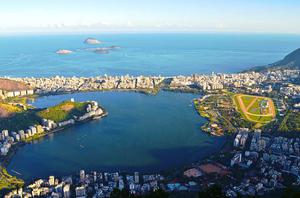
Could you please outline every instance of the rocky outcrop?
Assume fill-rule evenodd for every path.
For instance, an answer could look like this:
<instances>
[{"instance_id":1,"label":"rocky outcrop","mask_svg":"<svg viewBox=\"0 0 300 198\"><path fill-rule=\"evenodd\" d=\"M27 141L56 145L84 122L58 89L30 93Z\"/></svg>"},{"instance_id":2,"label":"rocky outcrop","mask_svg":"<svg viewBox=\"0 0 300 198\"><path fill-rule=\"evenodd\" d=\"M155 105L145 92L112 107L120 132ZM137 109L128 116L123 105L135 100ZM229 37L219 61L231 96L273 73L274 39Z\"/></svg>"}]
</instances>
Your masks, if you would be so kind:
<instances>
[{"instance_id":1,"label":"rocky outcrop","mask_svg":"<svg viewBox=\"0 0 300 198\"><path fill-rule=\"evenodd\" d=\"M86 44L93 45L97 44L101 44L102 42L94 38L88 38L83 42Z\"/></svg>"},{"instance_id":2,"label":"rocky outcrop","mask_svg":"<svg viewBox=\"0 0 300 198\"><path fill-rule=\"evenodd\" d=\"M64 55L73 53L73 51L64 49L59 49L61 50L56 51L56 54L59 54Z\"/></svg>"}]
</instances>

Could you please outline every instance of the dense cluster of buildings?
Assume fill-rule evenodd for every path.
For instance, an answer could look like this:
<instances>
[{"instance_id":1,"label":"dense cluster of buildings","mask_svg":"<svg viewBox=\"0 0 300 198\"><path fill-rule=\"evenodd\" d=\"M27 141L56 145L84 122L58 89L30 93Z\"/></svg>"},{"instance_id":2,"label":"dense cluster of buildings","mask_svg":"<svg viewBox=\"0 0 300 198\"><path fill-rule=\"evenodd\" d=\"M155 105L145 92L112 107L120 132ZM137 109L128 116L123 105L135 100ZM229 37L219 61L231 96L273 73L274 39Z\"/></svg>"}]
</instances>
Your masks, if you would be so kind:
<instances>
[{"instance_id":1,"label":"dense cluster of buildings","mask_svg":"<svg viewBox=\"0 0 300 198\"><path fill-rule=\"evenodd\" d=\"M191 76L178 76L172 77L172 81L169 85L171 89L180 89L197 88L205 91L228 88L244 88L250 92L254 93L258 93L271 92L273 84L276 82L280 83L290 81L295 78L299 78L300 70L279 70L277 71L272 71L265 73L250 72L246 73L230 74L220 74L202 75L204 74L199 75L195 74ZM294 84L286 84L291 87L290 89L294 88Z\"/></svg>"},{"instance_id":2,"label":"dense cluster of buildings","mask_svg":"<svg viewBox=\"0 0 300 198\"><path fill-rule=\"evenodd\" d=\"M116 76L114 77L110 76L92 77L88 78L80 77L59 77L59 76L48 78L30 78L14 79L16 80L24 82L34 87L35 87L37 93L44 93L63 92L82 91L105 90L121 89L128 90L134 90L155 89L164 79L164 77L143 77L145 76L134 77L127 75L125 76Z\"/></svg>"},{"instance_id":3,"label":"dense cluster of buildings","mask_svg":"<svg viewBox=\"0 0 300 198\"><path fill-rule=\"evenodd\" d=\"M12 146L19 142L29 140L27 139L31 138L36 135L40 135L40 134L44 133L44 127L40 125L36 125L34 126L29 126L28 129L24 130L20 130L17 132L12 131L4 130L1 132L0 133L0 155L5 156L7 155L10 150Z\"/></svg>"},{"instance_id":4,"label":"dense cluster of buildings","mask_svg":"<svg viewBox=\"0 0 300 198\"><path fill-rule=\"evenodd\" d=\"M17 189L11 192L4 197L9 198L15 198L19 197L21 198L42 196L45 197L59 198L63 197L66 198L75 197L79 198L90 197L98 198L105 197L109 197L113 190L117 189L121 190L126 189L132 194L139 195L148 193L165 187L162 183L165 178L159 174L150 174L152 175L141 174L138 172L134 172L134 174L122 174L118 172L113 173L92 171L87 173L83 170L80 170L79 174L75 176L71 176L63 177L59 179L49 175L49 179L39 179L28 185L24 188Z\"/></svg>"},{"instance_id":5,"label":"dense cluster of buildings","mask_svg":"<svg viewBox=\"0 0 300 198\"><path fill-rule=\"evenodd\" d=\"M12 91L4 90L0 90L0 98L4 99L7 98L11 97L24 96L32 95L34 94L34 90L32 89L28 89L30 90L20 90Z\"/></svg>"},{"instance_id":6,"label":"dense cluster of buildings","mask_svg":"<svg viewBox=\"0 0 300 198\"><path fill-rule=\"evenodd\" d=\"M25 83L35 88L37 93L69 92L78 91L110 90L120 89L123 90L149 90L159 88L165 88L173 90L199 90L203 91L218 90L226 88L241 88L248 92L257 94L270 93L280 82L280 91L288 96L292 95L296 95L300 93L299 86L289 83L294 79L299 78L300 72L299 70L279 70L275 71L271 71L263 73L254 72L231 74L215 74L213 73L208 75L204 74L196 74L189 76L156 77L152 76L140 76L136 77L127 75L125 76L110 76L86 77L61 77L59 76L47 78L16 78L13 79Z\"/></svg>"},{"instance_id":7,"label":"dense cluster of buildings","mask_svg":"<svg viewBox=\"0 0 300 198\"><path fill-rule=\"evenodd\" d=\"M231 165L245 173L243 178L240 183L233 185L227 189L227 195L231 197L235 197L239 194L245 196L255 196L264 194L274 190L300 184L300 146L299 148L300 138L290 138L278 136L263 136L260 130L257 130L250 134L252 136L244 148L237 151L233 156Z\"/></svg>"}]
</instances>

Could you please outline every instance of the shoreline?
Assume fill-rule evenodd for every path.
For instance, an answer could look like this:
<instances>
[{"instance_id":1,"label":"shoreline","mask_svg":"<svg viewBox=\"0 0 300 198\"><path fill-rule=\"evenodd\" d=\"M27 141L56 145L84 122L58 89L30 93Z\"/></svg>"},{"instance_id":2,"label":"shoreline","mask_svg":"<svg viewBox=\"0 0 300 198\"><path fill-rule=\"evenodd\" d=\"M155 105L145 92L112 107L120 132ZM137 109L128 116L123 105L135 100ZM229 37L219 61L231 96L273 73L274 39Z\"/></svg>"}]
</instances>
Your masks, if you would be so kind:
<instances>
[{"instance_id":1,"label":"shoreline","mask_svg":"<svg viewBox=\"0 0 300 198\"><path fill-rule=\"evenodd\" d=\"M57 128L40 136L36 139L31 140L27 142L23 142L14 146L14 148L11 153L7 155L7 159L4 160L3 167L7 167L15 153L21 148L27 144L33 143L33 142L38 140L49 135L57 133L62 131L68 128L76 127L76 125L80 125L100 118L100 119L108 115L108 113L103 107L99 106L103 111L104 113L99 117L97 117L93 116L93 117L86 120L80 121L75 122L75 124ZM56 95L61 95L77 93L82 93L79 91L77 92L60 92L43 94L39 94L36 98L51 96ZM146 93L139 90L131 90L125 89L127 90L111 90L89 91L85 91L88 92L103 92L107 91L118 92L135 92L139 93L144 94ZM184 91L176 90L162 89L162 91L169 92L179 93L183 94L188 93L197 94L194 92ZM13 172L12 176L16 176L22 179L22 175L19 174L13 170L8 170L10 174L11 173ZM163 173L168 172L173 168L168 168L166 169L162 169L157 172L159 173ZM200 161L198 160L204 160L210 156L207 156L202 159L198 159L191 163L191 164L196 163ZM36 178L25 179L25 185L28 181L32 181ZM214 154L219 152L220 151L218 148L217 150L212 152L211 155L215 155ZM221 150L226 143L226 139L222 144ZM180 166L175 168L179 170L183 168ZM145 171L145 173L153 173L153 171ZM121 171L122 173L126 173L131 171ZM209 136L216 138L216 137L206 133ZM191 165L187 164L183 167L189 166ZM73 172L72 175L74 174Z\"/></svg>"},{"instance_id":2,"label":"shoreline","mask_svg":"<svg viewBox=\"0 0 300 198\"><path fill-rule=\"evenodd\" d=\"M230 145L232 144L228 140L233 137L232 134L224 136L214 136L204 132L205 135L210 136L213 138L222 139L222 145L220 146L216 149L214 149L207 154L203 157L197 159L192 162L184 164L185 165L180 165L176 167L162 168L158 168L157 171L151 170L144 170L138 169L138 170L134 168L135 167L130 168L134 170L123 170L119 169L103 171L104 172L110 172L108 173L118 172L121 174L131 174L137 171L142 174L161 174L161 175L166 177L166 178L174 174L171 173L174 172L178 172L193 166L195 164L199 164L203 162L205 162L219 153L224 151L227 147L229 143ZM45 176L47 177L41 177L37 176L35 177L31 177L27 179L23 179L20 177L25 183L25 185L34 181L38 179L46 179L49 175ZM72 176L73 177L77 175L78 175L79 169L78 171L70 173L71 174L59 174L53 175L56 177ZM88 172L95 171L100 171L100 169L96 169L86 168L88 169L83 169ZM14 172L13 176L14 176L18 177L22 175L19 174ZM28 143L24 143L19 149L23 146L24 146ZM83 124L85 123L78 123L78 125ZM73 127L72 126L65 128L65 129L69 128ZM65 130L63 129L62 129L58 131L57 132ZM10 173L13 170L9 170ZM129 167L125 167L125 169L127 168ZM53 133L54 135L56 132ZM94 120L89 120L92 121ZM47 136L42 136L45 137Z\"/></svg>"}]
</instances>

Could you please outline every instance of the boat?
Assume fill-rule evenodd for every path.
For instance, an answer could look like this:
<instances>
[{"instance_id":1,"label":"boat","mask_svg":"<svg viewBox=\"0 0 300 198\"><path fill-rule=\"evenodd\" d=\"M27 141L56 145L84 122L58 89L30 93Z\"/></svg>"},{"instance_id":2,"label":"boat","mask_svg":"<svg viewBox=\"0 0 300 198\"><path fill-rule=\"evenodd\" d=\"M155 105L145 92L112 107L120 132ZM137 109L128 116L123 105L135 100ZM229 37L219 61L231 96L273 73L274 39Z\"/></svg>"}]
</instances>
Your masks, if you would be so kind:
<instances>
[{"instance_id":1,"label":"boat","mask_svg":"<svg viewBox=\"0 0 300 198\"><path fill-rule=\"evenodd\" d=\"M18 175L22 175L22 174L14 170L11 170L12 172L18 174Z\"/></svg>"}]
</instances>

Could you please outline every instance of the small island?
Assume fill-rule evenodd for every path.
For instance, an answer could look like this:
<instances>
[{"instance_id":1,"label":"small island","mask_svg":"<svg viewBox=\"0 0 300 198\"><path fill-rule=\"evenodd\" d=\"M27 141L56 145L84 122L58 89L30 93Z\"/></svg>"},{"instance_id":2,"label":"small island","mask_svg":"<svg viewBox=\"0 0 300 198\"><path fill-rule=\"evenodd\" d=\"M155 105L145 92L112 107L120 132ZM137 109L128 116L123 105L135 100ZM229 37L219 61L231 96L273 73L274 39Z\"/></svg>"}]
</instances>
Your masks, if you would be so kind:
<instances>
[{"instance_id":1,"label":"small island","mask_svg":"<svg viewBox=\"0 0 300 198\"><path fill-rule=\"evenodd\" d=\"M103 43L95 38L88 38L83 42L86 44L93 45L100 44Z\"/></svg>"},{"instance_id":2,"label":"small island","mask_svg":"<svg viewBox=\"0 0 300 198\"><path fill-rule=\"evenodd\" d=\"M73 51L64 49L59 49L61 50L56 51L56 54L65 55L73 53Z\"/></svg>"}]
</instances>

